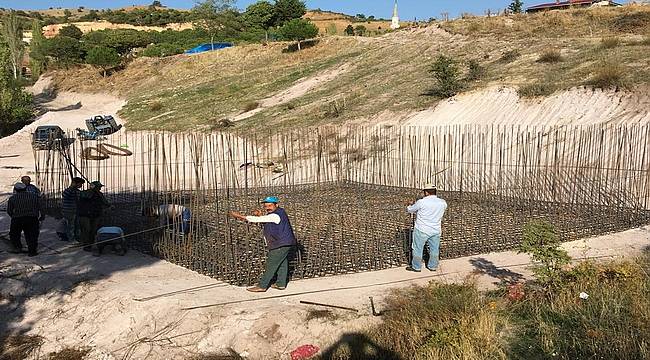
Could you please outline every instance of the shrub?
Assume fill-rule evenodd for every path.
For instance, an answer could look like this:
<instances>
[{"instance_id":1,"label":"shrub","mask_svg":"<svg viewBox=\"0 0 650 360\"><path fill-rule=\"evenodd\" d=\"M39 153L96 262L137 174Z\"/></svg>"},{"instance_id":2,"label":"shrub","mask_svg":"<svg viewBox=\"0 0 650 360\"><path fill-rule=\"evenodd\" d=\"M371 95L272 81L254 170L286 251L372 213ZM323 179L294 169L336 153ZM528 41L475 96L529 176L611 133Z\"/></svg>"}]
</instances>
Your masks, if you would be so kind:
<instances>
[{"instance_id":1,"label":"shrub","mask_svg":"<svg viewBox=\"0 0 650 360\"><path fill-rule=\"evenodd\" d=\"M556 231L553 225L545 221L539 221L535 220L526 224L523 230L522 242L517 250L521 253L528 253L537 264L533 267L533 271L538 281L546 286L554 287L560 282L563 267L570 263L570 258L566 251L560 247L560 241Z\"/></svg>"},{"instance_id":2,"label":"shrub","mask_svg":"<svg viewBox=\"0 0 650 360\"><path fill-rule=\"evenodd\" d=\"M156 112L160 111L163 107L162 103L159 101L153 101L149 106L149 107L152 112Z\"/></svg>"},{"instance_id":3,"label":"shrub","mask_svg":"<svg viewBox=\"0 0 650 360\"><path fill-rule=\"evenodd\" d=\"M463 85L460 80L460 72L458 68L457 63L453 58L442 55L439 55L430 70L437 83L435 87L430 92L430 94L444 98L448 98L457 94L463 87Z\"/></svg>"},{"instance_id":4,"label":"shrub","mask_svg":"<svg viewBox=\"0 0 650 360\"><path fill-rule=\"evenodd\" d=\"M481 66L478 60L469 60L468 67L468 72L467 79L471 81L476 80L478 80L484 76L485 72L485 68Z\"/></svg>"},{"instance_id":5,"label":"shrub","mask_svg":"<svg viewBox=\"0 0 650 360\"><path fill-rule=\"evenodd\" d=\"M165 43L160 44L151 44L146 47L141 53L142 56L149 57L163 57L175 55L180 54L184 52L183 48L177 45L173 44Z\"/></svg>"},{"instance_id":6,"label":"shrub","mask_svg":"<svg viewBox=\"0 0 650 360\"><path fill-rule=\"evenodd\" d=\"M594 74L587 84L599 88L603 89L623 87L624 85L624 76L625 70L620 64L611 62L605 62L599 64Z\"/></svg>"},{"instance_id":7,"label":"shrub","mask_svg":"<svg viewBox=\"0 0 650 360\"><path fill-rule=\"evenodd\" d=\"M526 85L519 87L518 91L518 95L523 98L542 97L551 95L555 91L555 87L549 83L545 82L538 82Z\"/></svg>"},{"instance_id":8,"label":"shrub","mask_svg":"<svg viewBox=\"0 0 650 360\"><path fill-rule=\"evenodd\" d=\"M515 49L511 50L510 50L503 53L501 58L500 59L503 63L508 63L512 62L521 56L519 50Z\"/></svg>"},{"instance_id":9,"label":"shrub","mask_svg":"<svg viewBox=\"0 0 650 360\"><path fill-rule=\"evenodd\" d=\"M618 37L610 37L606 38L602 38L601 40L600 47L604 49L609 49L617 47L620 45L621 41Z\"/></svg>"},{"instance_id":10,"label":"shrub","mask_svg":"<svg viewBox=\"0 0 650 360\"><path fill-rule=\"evenodd\" d=\"M555 49L550 49L543 52L538 59L537 62L544 63L555 63L559 62L563 60L560 51Z\"/></svg>"},{"instance_id":11,"label":"shrub","mask_svg":"<svg viewBox=\"0 0 650 360\"><path fill-rule=\"evenodd\" d=\"M254 110L258 108L260 104L256 101L252 101L245 104L244 108L244 112L248 112Z\"/></svg>"},{"instance_id":12,"label":"shrub","mask_svg":"<svg viewBox=\"0 0 650 360\"><path fill-rule=\"evenodd\" d=\"M650 35L646 35L648 36L645 36L643 40L641 42L642 45L650 45Z\"/></svg>"},{"instance_id":13,"label":"shrub","mask_svg":"<svg viewBox=\"0 0 650 360\"><path fill-rule=\"evenodd\" d=\"M82 38L83 34L83 33L77 26L73 25L67 25L69 26L62 27L57 35L61 36L65 36L76 39L78 40Z\"/></svg>"},{"instance_id":14,"label":"shrub","mask_svg":"<svg viewBox=\"0 0 650 360\"><path fill-rule=\"evenodd\" d=\"M613 20L613 27L617 30L623 32L633 32L644 31L650 27L650 12L645 11L641 12L637 12L633 13L622 14Z\"/></svg>"}]
</instances>

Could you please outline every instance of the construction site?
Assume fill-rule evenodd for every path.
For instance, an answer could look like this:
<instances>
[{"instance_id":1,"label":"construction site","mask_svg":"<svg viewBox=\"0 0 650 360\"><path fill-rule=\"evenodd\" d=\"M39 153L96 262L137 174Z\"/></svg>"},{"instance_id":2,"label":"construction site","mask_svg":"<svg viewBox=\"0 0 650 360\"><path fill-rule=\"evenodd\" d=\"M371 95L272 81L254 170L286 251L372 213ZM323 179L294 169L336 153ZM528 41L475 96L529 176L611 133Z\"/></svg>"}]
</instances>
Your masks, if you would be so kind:
<instances>
[{"instance_id":1,"label":"construction site","mask_svg":"<svg viewBox=\"0 0 650 360\"><path fill-rule=\"evenodd\" d=\"M230 210L247 212L260 207L260 200L269 195L277 196L290 215L299 244L290 264L293 280L383 269L405 265L410 260L410 241L413 218L405 210L406 203L416 201L423 183L433 181L450 205L443 224L442 258L453 258L518 248L524 226L533 220L546 220L555 226L564 242L640 227L650 222L650 160L646 150L635 145L649 142L650 127L596 125L583 127L461 126L421 128L325 129L245 137L232 134L161 133L119 132L97 142L77 142L65 149L35 152L36 179L46 193L51 214L56 216L61 194L70 177L80 174L108 185L105 192L116 210L107 214L101 224L121 227L127 232L129 246L233 285L253 285L264 268L265 242L259 227L229 218ZM158 219L144 217L144 209L165 204L184 205L193 213L190 232L182 233L180 217L171 226L160 226Z\"/></svg>"}]
</instances>

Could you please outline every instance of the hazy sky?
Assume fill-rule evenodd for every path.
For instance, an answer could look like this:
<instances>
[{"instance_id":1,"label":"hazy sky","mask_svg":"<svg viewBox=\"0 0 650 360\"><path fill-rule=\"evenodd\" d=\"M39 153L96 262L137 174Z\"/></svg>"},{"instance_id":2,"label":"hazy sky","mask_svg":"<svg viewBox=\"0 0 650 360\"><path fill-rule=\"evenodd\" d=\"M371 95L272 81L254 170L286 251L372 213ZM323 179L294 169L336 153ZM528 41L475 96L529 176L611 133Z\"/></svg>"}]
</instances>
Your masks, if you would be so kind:
<instances>
[{"instance_id":1,"label":"hazy sky","mask_svg":"<svg viewBox=\"0 0 650 360\"><path fill-rule=\"evenodd\" d=\"M486 9L498 10L506 7L512 0L399 0L400 17L406 20L419 19L427 19L433 17L440 17L441 12L448 12L452 17L464 12L483 14ZM0 7L22 9L46 9L50 7L62 7L75 8L81 6L100 9L121 7L136 4L146 4L152 2L147 0L0 0ZM393 0L370 0L362 1L346 0L307 0L307 4L310 9L319 8L354 15L358 13L362 13L368 16L373 15L379 18L390 18L392 13ZM194 0L162 0L163 5L178 8L192 8ZM237 0L237 6L243 9L257 0ZM537 1L524 1L526 6L547 2L551 0L539 0Z\"/></svg>"}]
</instances>

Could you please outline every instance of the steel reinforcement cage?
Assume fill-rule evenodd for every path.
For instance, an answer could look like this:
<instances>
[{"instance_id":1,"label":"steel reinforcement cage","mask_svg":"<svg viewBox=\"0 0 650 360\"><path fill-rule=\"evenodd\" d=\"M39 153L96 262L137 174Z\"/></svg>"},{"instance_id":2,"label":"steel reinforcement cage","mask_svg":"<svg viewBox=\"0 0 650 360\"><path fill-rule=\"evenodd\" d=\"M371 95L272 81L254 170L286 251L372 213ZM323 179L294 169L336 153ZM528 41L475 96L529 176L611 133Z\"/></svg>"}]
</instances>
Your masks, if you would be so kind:
<instances>
[{"instance_id":1,"label":"steel reinforcement cage","mask_svg":"<svg viewBox=\"0 0 650 360\"><path fill-rule=\"evenodd\" d=\"M515 248L519 243L524 225L535 219L553 223L564 241L637 227L648 223L649 176L648 126L599 126L581 127L466 127L342 129L325 128L244 137L233 134L118 133L99 143L75 142L67 150L35 152L37 182L47 192L52 213L56 213L60 194L72 174L83 173L90 179L105 182L107 196L119 207L104 217L103 224L123 227L127 233L139 233L128 240L133 247L233 284L253 284L264 266L265 246L259 227L236 221L226 215L232 210L247 211L259 207L259 199L270 194L279 196L293 223L300 245L292 258L293 279L381 269L408 262L412 219L405 211L405 203L419 196L418 186L434 181L449 204L443 227L442 258L447 258ZM158 220L142 216L144 207L178 203L192 209L193 219L190 234L180 234L178 221L162 229ZM103 143L129 150L88 157Z\"/></svg>"}]
</instances>

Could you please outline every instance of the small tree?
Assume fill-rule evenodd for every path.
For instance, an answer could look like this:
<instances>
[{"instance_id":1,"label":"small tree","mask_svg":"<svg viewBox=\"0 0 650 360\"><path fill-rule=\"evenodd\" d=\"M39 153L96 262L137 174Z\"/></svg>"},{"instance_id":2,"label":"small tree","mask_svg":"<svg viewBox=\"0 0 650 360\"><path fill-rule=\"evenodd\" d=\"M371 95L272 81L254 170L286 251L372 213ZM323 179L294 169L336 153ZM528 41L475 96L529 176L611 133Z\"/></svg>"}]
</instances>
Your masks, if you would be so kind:
<instances>
[{"instance_id":1,"label":"small tree","mask_svg":"<svg viewBox=\"0 0 650 360\"><path fill-rule=\"evenodd\" d=\"M66 66L70 64L80 62L83 56L83 51L80 42L76 39L64 36L56 36L55 38L49 39L45 42L45 51L47 55L56 59L61 64Z\"/></svg>"},{"instance_id":2,"label":"small tree","mask_svg":"<svg viewBox=\"0 0 650 360\"><path fill-rule=\"evenodd\" d=\"M520 0L513 0L509 6L508 5L508 9L514 13L516 13L518 14L523 12L523 5L524 3Z\"/></svg>"},{"instance_id":3,"label":"small tree","mask_svg":"<svg viewBox=\"0 0 650 360\"><path fill-rule=\"evenodd\" d=\"M519 248L519 253L528 253L537 264L533 270L539 282L547 286L552 286L558 283L561 279L562 269L565 265L569 264L571 259L565 250L559 247L560 241L554 226L546 221L535 220L526 224L523 230L523 235L522 242Z\"/></svg>"},{"instance_id":4,"label":"small tree","mask_svg":"<svg viewBox=\"0 0 650 360\"><path fill-rule=\"evenodd\" d=\"M272 27L276 22L276 14L275 7L270 3L266 1L258 1L258 2L247 7L246 11L243 15L245 24L249 27L263 29L265 32L266 41L268 42L268 29Z\"/></svg>"},{"instance_id":5,"label":"small tree","mask_svg":"<svg viewBox=\"0 0 650 360\"><path fill-rule=\"evenodd\" d=\"M459 77L460 73L457 63L454 59L440 54L432 66L430 70L437 83L436 87L430 92L433 94L445 98L451 97L457 94L463 87Z\"/></svg>"},{"instance_id":6,"label":"small tree","mask_svg":"<svg viewBox=\"0 0 650 360\"><path fill-rule=\"evenodd\" d=\"M29 46L29 50L30 66L33 77L37 79L44 70L47 58L46 59L44 46L45 38L42 32L42 24L37 20L32 21L32 39Z\"/></svg>"},{"instance_id":7,"label":"small tree","mask_svg":"<svg viewBox=\"0 0 650 360\"><path fill-rule=\"evenodd\" d=\"M281 26L287 22L292 20L301 18L306 12L306 6L304 2L300 0L276 0L275 4L276 18L276 25Z\"/></svg>"},{"instance_id":8,"label":"small tree","mask_svg":"<svg viewBox=\"0 0 650 360\"><path fill-rule=\"evenodd\" d=\"M367 30L367 28L363 25L359 25L355 27L354 31L357 36L363 36L366 34Z\"/></svg>"},{"instance_id":9,"label":"small tree","mask_svg":"<svg viewBox=\"0 0 650 360\"><path fill-rule=\"evenodd\" d=\"M104 47L98 46L100 47L93 47L87 52L85 60L89 64L99 68L102 70L103 77L106 77L106 71L119 65L121 61L120 57L116 50L112 48Z\"/></svg>"},{"instance_id":10,"label":"small tree","mask_svg":"<svg viewBox=\"0 0 650 360\"><path fill-rule=\"evenodd\" d=\"M154 0L151 5L154 7L159 7L159 8L163 7L162 3L158 0Z\"/></svg>"},{"instance_id":11,"label":"small tree","mask_svg":"<svg viewBox=\"0 0 650 360\"><path fill-rule=\"evenodd\" d=\"M211 40L212 48L214 51L214 39L220 32L224 32L236 27L237 20L233 11L236 0L205 0L201 2L198 2L192 10L194 17L194 27L203 31L209 35Z\"/></svg>"},{"instance_id":12,"label":"small tree","mask_svg":"<svg viewBox=\"0 0 650 360\"><path fill-rule=\"evenodd\" d=\"M350 36L354 36L354 29L352 25L348 25L345 30L346 35Z\"/></svg>"},{"instance_id":13,"label":"small tree","mask_svg":"<svg viewBox=\"0 0 650 360\"><path fill-rule=\"evenodd\" d=\"M71 24L60 29L58 35L73 38L78 40L82 38L83 34L83 32L76 26Z\"/></svg>"},{"instance_id":14,"label":"small tree","mask_svg":"<svg viewBox=\"0 0 650 360\"><path fill-rule=\"evenodd\" d=\"M69 9L65 9L64 12L64 20L66 23L69 22L70 18L72 15L72 14Z\"/></svg>"},{"instance_id":15,"label":"small tree","mask_svg":"<svg viewBox=\"0 0 650 360\"><path fill-rule=\"evenodd\" d=\"M13 72L14 79L18 79L19 71L24 52L24 44L22 38L22 29L15 11L12 10L2 18L2 25L0 28L0 32L8 47L10 64Z\"/></svg>"},{"instance_id":16,"label":"small tree","mask_svg":"<svg viewBox=\"0 0 650 360\"><path fill-rule=\"evenodd\" d=\"M286 23L280 30L280 32L284 38L290 40L297 41L298 49L300 52L301 48L301 41L312 38L317 36L319 31L317 27L314 24L307 20L301 19L293 19Z\"/></svg>"}]
</instances>

